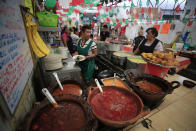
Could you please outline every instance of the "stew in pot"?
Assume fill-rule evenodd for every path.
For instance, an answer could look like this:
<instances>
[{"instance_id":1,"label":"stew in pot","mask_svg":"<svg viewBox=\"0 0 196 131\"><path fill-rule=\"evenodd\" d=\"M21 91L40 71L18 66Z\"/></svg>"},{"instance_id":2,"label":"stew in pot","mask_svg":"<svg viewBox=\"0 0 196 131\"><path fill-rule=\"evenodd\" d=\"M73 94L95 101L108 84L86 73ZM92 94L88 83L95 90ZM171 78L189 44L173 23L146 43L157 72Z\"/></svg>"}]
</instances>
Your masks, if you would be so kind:
<instances>
[{"instance_id":1,"label":"stew in pot","mask_svg":"<svg viewBox=\"0 0 196 131\"><path fill-rule=\"evenodd\" d=\"M82 95L82 90L78 85L74 84L65 84L63 85L63 89L62 91L59 87L55 90L54 91L52 94L53 95L68 94L70 94L80 96Z\"/></svg>"},{"instance_id":2,"label":"stew in pot","mask_svg":"<svg viewBox=\"0 0 196 131\"><path fill-rule=\"evenodd\" d=\"M85 116L84 112L82 108L79 104L70 102L59 102L60 107L57 109L51 106L42 111L39 115L34 121L31 128L32 131L79 131L83 129L84 128L86 119Z\"/></svg>"},{"instance_id":3,"label":"stew in pot","mask_svg":"<svg viewBox=\"0 0 196 131\"><path fill-rule=\"evenodd\" d=\"M159 92L159 93L163 92L161 88L154 84L146 81L144 80L145 81L140 81L136 82L136 85L145 90L151 92Z\"/></svg>"},{"instance_id":4,"label":"stew in pot","mask_svg":"<svg viewBox=\"0 0 196 131\"><path fill-rule=\"evenodd\" d=\"M111 89L105 89L102 95L100 92L93 97L90 102L94 112L98 115L106 119L108 119L114 121L124 121L129 120L137 116L138 112L138 107L136 102L136 98L133 96L132 96L126 92L122 92L118 90L113 89L109 88Z\"/></svg>"}]
</instances>

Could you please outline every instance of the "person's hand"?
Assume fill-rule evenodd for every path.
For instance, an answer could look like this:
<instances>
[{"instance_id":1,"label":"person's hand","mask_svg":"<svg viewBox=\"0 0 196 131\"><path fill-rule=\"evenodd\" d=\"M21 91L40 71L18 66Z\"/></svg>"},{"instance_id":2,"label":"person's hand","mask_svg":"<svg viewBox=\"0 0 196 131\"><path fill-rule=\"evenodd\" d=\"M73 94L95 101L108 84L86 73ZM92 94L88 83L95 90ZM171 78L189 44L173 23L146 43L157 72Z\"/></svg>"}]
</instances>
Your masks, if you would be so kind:
<instances>
[{"instance_id":1,"label":"person's hand","mask_svg":"<svg viewBox=\"0 0 196 131\"><path fill-rule=\"evenodd\" d=\"M78 55L78 52L77 51L72 54L73 56Z\"/></svg>"}]
</instances>

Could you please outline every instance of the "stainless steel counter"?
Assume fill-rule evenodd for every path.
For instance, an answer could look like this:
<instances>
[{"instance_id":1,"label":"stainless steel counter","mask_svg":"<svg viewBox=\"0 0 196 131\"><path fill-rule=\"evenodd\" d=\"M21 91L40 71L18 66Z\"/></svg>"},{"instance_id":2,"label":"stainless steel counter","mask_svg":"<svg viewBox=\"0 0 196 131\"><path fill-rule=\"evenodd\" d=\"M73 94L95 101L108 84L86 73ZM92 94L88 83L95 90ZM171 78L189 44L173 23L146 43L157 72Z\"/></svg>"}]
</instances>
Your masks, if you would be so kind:
<instances>
[{"instance_id":1,"label":"stainless steel counter","mask_svg":"<svg viewBox=\"0 0 196 131\"><path fill-rule=\"evenodd\" d=\"M43 60L41 60L42 67L42 71L44 79L45 86L47 87L51 87L55 85L56 85L57 82L56 81L52 73L55 72L57 72L58 75L60 80L75 80L79 82L80 83L83 81L80 78L80 74L81 70L79 66L75 64L75 62L70 54L68 54L68 58L64 60L63 61L63 66L64 64L63 68L55 70L49 71L45 70L43 62Z\"/></svg>"}]
</instances>

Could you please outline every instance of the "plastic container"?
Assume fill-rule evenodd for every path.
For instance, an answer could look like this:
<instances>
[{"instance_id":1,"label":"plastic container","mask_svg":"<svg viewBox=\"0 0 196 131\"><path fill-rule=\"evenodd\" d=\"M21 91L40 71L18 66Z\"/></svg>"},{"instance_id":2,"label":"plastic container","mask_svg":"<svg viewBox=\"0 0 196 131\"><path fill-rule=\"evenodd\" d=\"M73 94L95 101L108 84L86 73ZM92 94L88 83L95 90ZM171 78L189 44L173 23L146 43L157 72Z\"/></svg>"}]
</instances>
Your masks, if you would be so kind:
<instances>
[{"instance_id":1,"label":"plastic container","mask_svg":"<svg viewBox=\"0 0 196 131\"><path fill-rule=\"evenodd\" d=\"M58 49L57 49L59 53L60 54L64 56L68 57L68 48L64 47L58 47Z\"/></svg>"},{"instance_id":2,"label":"plastic container","mask_svg":"<svg viewBox=\"0 0 196 131\"><path fill-rule=\"evenodd\" d=\"M38 18L39 23L41 26L50 27L57 27L58 17L59 16L55 14L47 11L43 12L37 12L36 14Z\"/></svg>"}]
</instances>

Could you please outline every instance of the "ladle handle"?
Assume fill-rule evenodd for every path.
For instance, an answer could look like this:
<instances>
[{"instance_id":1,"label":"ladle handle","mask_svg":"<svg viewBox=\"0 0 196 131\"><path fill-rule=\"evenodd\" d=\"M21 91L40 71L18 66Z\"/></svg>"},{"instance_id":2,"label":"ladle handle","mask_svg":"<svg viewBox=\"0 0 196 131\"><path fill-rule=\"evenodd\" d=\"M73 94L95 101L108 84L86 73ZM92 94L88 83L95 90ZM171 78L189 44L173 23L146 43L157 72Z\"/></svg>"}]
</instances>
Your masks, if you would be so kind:
<instances>
[{"instance_id":1,"label":"ladle handle","mask_svg":"<svg viewBox=\"0 0 196 131\"><path fill-rule=\"evenodd\" d=\"M45 96L46 96L49 101L50 102L55 106L53 107L57 107L59 105L57 103L50 93L46 88L43 88L42 91Z\"/></svg>"},{"instance_id":2,"label":"ladle handle","mask_svg":"<svg viewBox=\"0 0 196 131\"><path fill-rule=\"evenodd\" d=\"M53 72L54 77L55 77L58 84L61 90L63 90L63 88L58 76L56 72Z\"/></svg>"},{"instance_id":3,"label":"ladle handle","mask_svg":"<svg viewBox=\"0 0 196 131\"><path fill-rule=\"evenodd\" d=\"M99 82L96 78L95 81L95 82L97 86L101 93L103 93L103 91Z\"/></svg>"},{"instance_id":4,"label":"ladle handle","mask_svg":"<svg viewBox=\"0 0 196 131\"><path fill-rule=\"evenodd\" d=\"M116 73L114 73L114 85L116 85Z\"/></svg>"}]
</instances>

